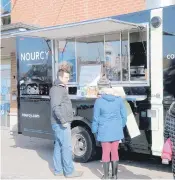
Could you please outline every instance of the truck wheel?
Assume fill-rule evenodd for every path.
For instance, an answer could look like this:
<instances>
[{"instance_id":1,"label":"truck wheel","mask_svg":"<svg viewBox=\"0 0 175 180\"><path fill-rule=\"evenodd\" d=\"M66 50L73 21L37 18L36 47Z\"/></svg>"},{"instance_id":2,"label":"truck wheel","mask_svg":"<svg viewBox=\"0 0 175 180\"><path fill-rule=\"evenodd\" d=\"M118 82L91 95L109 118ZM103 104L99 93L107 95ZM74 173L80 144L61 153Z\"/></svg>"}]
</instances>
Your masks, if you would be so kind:
<instances>
[{"instance_id":1,"label":"truck wheel","mask_svg":"<svg viewBox=\"0 0 175 180\"><path fill-rule=\"evenodd\" d=\"M92 133L86 128L81 126L77 126L72 129L72 144L73 156L73 160L76 162L84 163L92 159L93 155L95 154L95 150L96 146L95 145L95 141Z\"/></svg>"}]
</instances>

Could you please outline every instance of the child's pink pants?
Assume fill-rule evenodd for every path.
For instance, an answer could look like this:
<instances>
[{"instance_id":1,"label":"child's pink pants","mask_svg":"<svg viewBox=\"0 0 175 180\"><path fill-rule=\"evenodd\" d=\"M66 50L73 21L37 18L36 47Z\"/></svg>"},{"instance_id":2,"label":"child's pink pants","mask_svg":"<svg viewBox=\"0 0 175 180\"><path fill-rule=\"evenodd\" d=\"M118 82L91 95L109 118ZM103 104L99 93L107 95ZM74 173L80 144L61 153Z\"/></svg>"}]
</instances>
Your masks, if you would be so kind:
<instances>
[{"instance_id":1,"label":"child's pink pants","mask_svg":"<svg viewBox=\"0 0 175 180\"><path fill-rule=\"evenodd\" d=\"M102 161L104 162L117 161L119 160L118 151L119 141L116 141L112 142L104 142L100 143L102 144ZM111 159L110 157L111 154Z\"/></svg>"}]
</instances>

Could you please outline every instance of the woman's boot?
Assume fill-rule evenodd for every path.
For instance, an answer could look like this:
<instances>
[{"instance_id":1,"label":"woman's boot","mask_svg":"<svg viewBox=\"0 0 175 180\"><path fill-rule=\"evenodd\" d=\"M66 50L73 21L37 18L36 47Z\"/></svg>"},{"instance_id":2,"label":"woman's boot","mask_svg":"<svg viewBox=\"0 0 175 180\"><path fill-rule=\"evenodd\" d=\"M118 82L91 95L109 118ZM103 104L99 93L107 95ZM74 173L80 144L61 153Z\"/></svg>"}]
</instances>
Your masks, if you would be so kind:
<instances>
[{"instance_id":1,"label":"woman's boot","mask_svg":"<svg viewBox=\"0 0 175 180\"><path fill-rule=\"evenodd\" d=\"M112 179L117 179L118 167L118 161L112 161Z\"/></svg>"},{"instance_id":2,"label":"woman's boot","mask_svg":"<svg viewBox=\"0 0 175 180\"><path fill-rule=\"evenodd\" d=\"M104 175L103 175L102 179L109 179L109 167L110 163L108 162L103 162Z\"/></svg>"}]
</instances>

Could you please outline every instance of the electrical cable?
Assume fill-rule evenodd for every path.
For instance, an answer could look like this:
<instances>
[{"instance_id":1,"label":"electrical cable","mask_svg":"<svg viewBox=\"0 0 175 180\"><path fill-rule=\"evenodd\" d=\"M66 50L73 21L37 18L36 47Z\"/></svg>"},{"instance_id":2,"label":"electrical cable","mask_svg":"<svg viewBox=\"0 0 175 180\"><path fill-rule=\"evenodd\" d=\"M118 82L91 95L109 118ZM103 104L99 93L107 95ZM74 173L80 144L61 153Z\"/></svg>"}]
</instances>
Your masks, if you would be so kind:
<instances>
[{"instance_id":1,"label":"electrical cable","mask_svg":"<svg viewBox=\"0 0 175 180\"><path fill-rule=\"evenodd\" d=\"M66 1L67 0L64 0L62 5L57 16L55 21L54 21L53 25L55 25L58 19L63 8Z\"/></svg>"}]
</instances>

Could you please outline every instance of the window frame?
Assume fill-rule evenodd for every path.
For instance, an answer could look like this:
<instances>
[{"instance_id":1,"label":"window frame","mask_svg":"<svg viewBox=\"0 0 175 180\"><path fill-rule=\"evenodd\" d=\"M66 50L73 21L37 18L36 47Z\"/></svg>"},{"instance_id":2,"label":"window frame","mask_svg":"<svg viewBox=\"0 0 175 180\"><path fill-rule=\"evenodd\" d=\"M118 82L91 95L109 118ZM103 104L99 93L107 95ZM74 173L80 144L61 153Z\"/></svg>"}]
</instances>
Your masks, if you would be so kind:
<instances>
[{"instance_id":1,"label":"window frame","mask_svg":"<svg viewBox=\"0 0 175 180\"><path fill-rule=\"evenodd\" d=\"M104 62L106 59L105 51L106 35L114 33L120 33L120 58L121 76L121 81L109 81L111 82L111 86L115 87L119 86L126 87L135 87L146 86L150 86L150 38L149 27L149 23L144 23L146 34L146 45L147 51L146 49L147 56L146 61L147 59L147 65L146 80L140 81L131 81L130 78L130 70L129 71L129 80L127 81L122 81L122 63L121 58L122 54L122 43L121 39L122 33L126 33L127 32L128 42L128 61L129 61L128 65L128 69L130 69L130 38L130 33L134 32L138 32L138 31L132 31L115 32L111 32L103 35L104 37ZM54 43L55 49L54 53L55 57L54 59L55 59L54 67L55 73L57 72L58 68L59 58L58 52L59 54L59 40L52 40L56 43ZM77 38L74 38L75 46L74 45L75 51L75 57L76 75L76 81L74 82L69 82L69 85L77 85L79 84L78 79L78 69L79 69L77 61ZM97 34L93 36L100 36L103 34ZM71 39L67 39L63 41L68 41ZM83 36L86 37L93 37L91 36ZM139 29L139 31L140 32L143 29ZM56 73L55 75L56 78Z\"/></svg>"}]
</instances>

